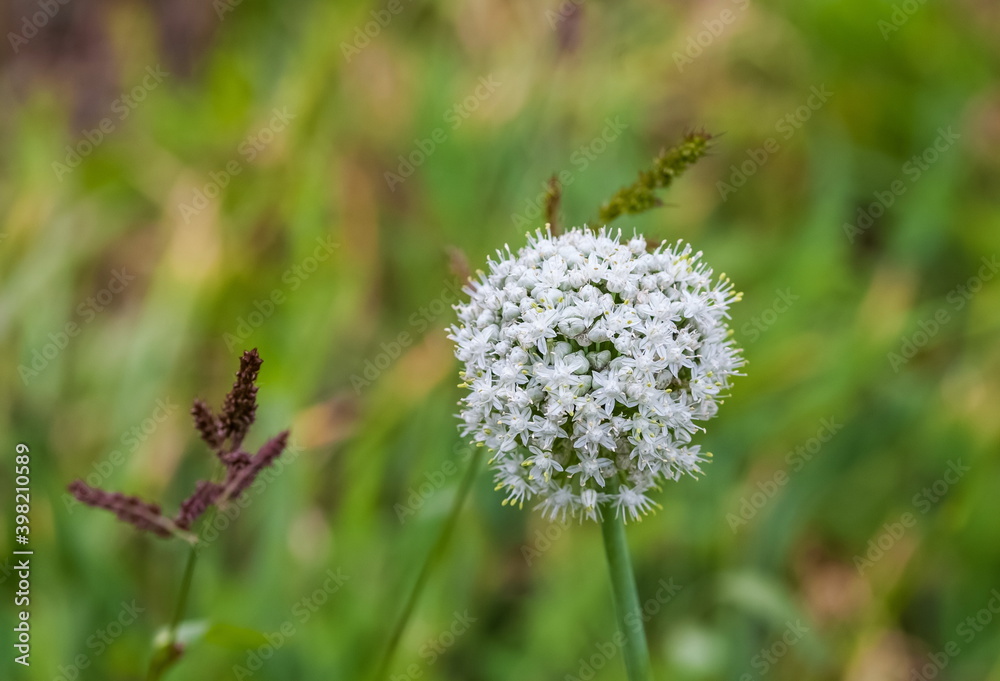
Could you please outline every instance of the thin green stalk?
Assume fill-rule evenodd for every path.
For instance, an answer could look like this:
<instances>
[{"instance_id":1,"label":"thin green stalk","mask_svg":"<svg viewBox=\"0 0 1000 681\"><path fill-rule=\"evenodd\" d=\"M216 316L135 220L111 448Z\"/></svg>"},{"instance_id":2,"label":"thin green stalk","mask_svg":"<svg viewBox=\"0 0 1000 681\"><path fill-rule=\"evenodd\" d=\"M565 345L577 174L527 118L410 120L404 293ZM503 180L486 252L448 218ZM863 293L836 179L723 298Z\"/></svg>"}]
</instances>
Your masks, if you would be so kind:
<instances>
[{"instance_id":1,"label":"thin green stalk","mask_svg":"<svg viewBox=\"0 0 1000 681\"><path fill-rule=\"evenodd\" d=\"M193 543L190 547L187 561L175 607L173 616L168 628L166 640L159 646L154 651L148 676L149 681L158 681L170 667L176 663L180 656L180 651L175 647L179 627L183 619L190 590L192 579L197 558L197 548Z\"/></svg>"},{"instance_id":2,"label":"thin green stalk","mask_svg":"<svg viewBox=\"0 0 1000 681\"><path fill-rule=\"evenodd\" d=\"M185 612L194 570L197 558L197 549L194 544L190 548L187 562L175 608L169 631L169 643L172 645L176 640L177 631L182 620Z\"/></svg>"},{"instance_id":3,"label":"thin green stalk","mask_svg":"<svg viewBox=\"0 0 1000 681\"><path fill-rule=\"evenodd\" d=\"M602 521L602 530L605 548L613 590L615 606L619 628L624 638L623 652L629 681L650 681L650 662L641 609L627 542L623 517L618 517L609 509L605 509Z\"/></svg>"},{"instance_id":4,"label":"thin green stalk","mask_svg":"<svg viewBox=\"0 0 1000 681\"><path fill-rule=\"evenodd\" d=\"M473 452L472 458L452 504L451 508L434 544L426 557L418 575L391 632L386 648L371 681L386 681L389 668L410 618L429 577L448 544L461 511L470 492L477 473L482 453Z\"/></svg>"}]
</instances>

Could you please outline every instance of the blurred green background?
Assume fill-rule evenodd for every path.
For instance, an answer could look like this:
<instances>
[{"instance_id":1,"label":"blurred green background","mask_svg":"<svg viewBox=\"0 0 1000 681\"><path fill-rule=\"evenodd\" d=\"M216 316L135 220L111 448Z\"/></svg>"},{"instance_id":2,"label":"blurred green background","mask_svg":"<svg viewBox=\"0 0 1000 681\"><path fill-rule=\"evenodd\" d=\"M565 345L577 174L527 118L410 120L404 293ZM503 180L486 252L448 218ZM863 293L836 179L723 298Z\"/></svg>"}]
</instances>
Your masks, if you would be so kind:
<instances>
[{"instance_id":1,"label":"blurred green background","mask_svg":"<svg viewBox=\"0 0 1000 681\"><path fill-rule=\"evenodd\" d=\"M1000 7L991 2L569 2L458 0L451 2L46 2L17 0L2 5L0 60L0 421L4 432L2 557L13 551L13 455L18 441L32 448L33 665L25 670L12 661L13 575L4 562L3 679L141 679L153 634L170 616L184 560L184 546L137 534L107 514L66 504L65 485L77 476L160 501L170 513L212 465L186 414L195 396L220 403L244 348L258 347L264 360L254 446L290 424L296 450L202 557L188 616L265 632L296 631L257 664L236 632L192 646L171 679L364 679L452 501L468 459L455 429L456 365L443 329L452 321L448 247L466 252L473 269L504 242L516 248L539 225L544 180L565 170L564 216L580 224L659 151L695 127L722 134L712 152L670 190L663 209L615 223L653 238L689 240L746 293L733 322L750 364L700 442L716 456L703 479L670 484L658 497L664 510L629 531L657 679L793 680L1000 679L1000 451L1000 289L994 276L1000 247L1000 42ZM393 679L624 679L621 655L603 656L615 627L599 528L551 526L533 512L504 509L483 472L391 666ZM331 569L348 578L339 589L323 591Z\"/></svg>"}]
</instances>

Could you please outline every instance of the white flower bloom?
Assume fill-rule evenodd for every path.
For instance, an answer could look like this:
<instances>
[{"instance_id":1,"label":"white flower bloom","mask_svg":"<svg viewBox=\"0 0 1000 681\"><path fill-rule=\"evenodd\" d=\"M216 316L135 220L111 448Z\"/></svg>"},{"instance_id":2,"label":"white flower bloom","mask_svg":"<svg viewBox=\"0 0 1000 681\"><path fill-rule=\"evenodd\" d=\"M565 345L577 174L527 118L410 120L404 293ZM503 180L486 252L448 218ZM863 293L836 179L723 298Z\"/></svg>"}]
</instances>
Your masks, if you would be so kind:
<instances>
[{"instance_id":1,"label":"white flower bloom","mask_svg":"<svg viewBox=\"0 0 1000 681\"><path fill-rule=\"evenodd\" d=\"M471 299L456 306L459 322L450 329L468 393L462 400L463 433L492 451L497 487L506 491L505 505L538 498L538 507L548 519L571 517L599 519L603 508L635 521L658 505L646 495L661 482L700 472L699 464L709 456L690 443L701 422L712 417L744 360L730 338L728 306L741 298L724 275L713 284L712 272L689 246L681 243L647 252L645 239L639 235L623 241L621 231L575 229L556 237L545 231L529 235L527 245L515 253L506 248L464 289Z\"/></svg>"}]
</instances>

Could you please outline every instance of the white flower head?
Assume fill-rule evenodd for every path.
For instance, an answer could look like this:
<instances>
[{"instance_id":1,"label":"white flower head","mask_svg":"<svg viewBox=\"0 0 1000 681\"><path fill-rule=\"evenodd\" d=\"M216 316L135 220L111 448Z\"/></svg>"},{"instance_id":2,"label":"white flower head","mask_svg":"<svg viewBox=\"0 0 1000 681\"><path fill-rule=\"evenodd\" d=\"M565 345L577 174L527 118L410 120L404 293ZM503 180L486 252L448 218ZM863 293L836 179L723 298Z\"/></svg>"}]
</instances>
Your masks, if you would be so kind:
<instances>
[{"instance_id":1,"label":"white flower head","mask_svg":"<svg viewBox=\"0 0 1000 681\"><path fill-rule=\"evenodd\" d=\"M622 514L626 520L638 519L656 505L647 495L660 481L700 472L699 464L709 456L690 443L700 421L710 419L744 361L730 337L728 307L741 296L724 274L713 282L712 270L701 261L701 253L682 243L649 251L642 235L623 241L621 231L574 229L555 237L548 231L528 235L528 244L513 254L507 246L464 290L471 299L456 306L459 322L449 330L469 393L461 400L463 433L491 451L497 489L506 491L505 505L535 499L548 519L571 517L598 519L603 510Z\"/></svg>"}]
</instances>

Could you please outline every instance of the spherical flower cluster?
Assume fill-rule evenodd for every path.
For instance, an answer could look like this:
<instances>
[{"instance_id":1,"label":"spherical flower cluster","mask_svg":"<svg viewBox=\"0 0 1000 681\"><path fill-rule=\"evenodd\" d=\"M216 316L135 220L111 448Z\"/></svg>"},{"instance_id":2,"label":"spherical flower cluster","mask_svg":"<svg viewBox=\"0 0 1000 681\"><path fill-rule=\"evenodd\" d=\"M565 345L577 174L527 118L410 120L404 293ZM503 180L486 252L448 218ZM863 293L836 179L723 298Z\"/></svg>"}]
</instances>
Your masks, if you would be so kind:
<instances>
[{"instance_id":1,"label":"spherical flower cluster","mask_svg":"<svg viewBox=\"0 0 1000 681\"><path fill-rule=\"evenodd\" d=\"M643 236L623 240L621 231L575 229L555 237L547 231L529 235L527 246L512 254L508 246L464 289L471 299L456 306L459 322L450 329L468 393L462 400L463 433L491 451L498 489L506 490L505 504L535 499L546 518L586 517L596 521L609 508L629 519L637 519L656 505L647 495L659 481L696 473L707 455L690 442L699 422L715 416L719 401L743 362L727 324L729 304L741 298L725 275L712 282L712 271L688 245L661 246L649 252Z\"/></svg>"}]
</instances>

